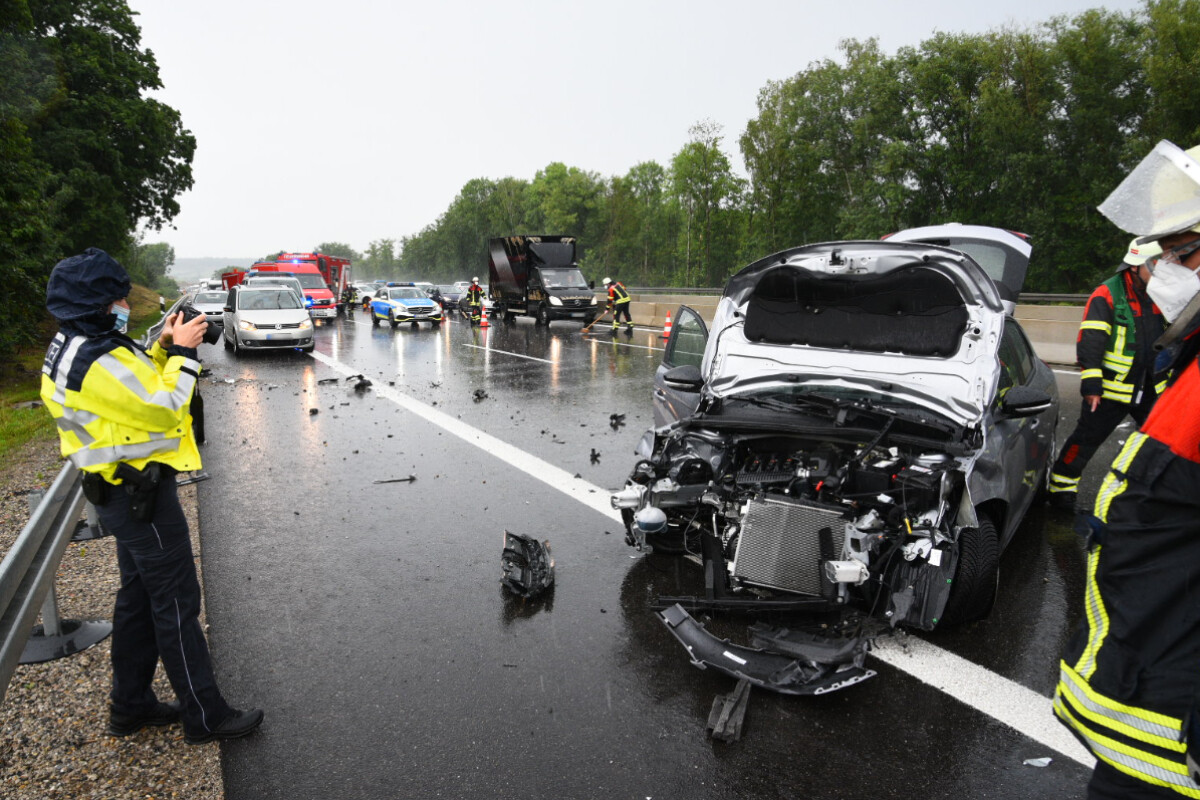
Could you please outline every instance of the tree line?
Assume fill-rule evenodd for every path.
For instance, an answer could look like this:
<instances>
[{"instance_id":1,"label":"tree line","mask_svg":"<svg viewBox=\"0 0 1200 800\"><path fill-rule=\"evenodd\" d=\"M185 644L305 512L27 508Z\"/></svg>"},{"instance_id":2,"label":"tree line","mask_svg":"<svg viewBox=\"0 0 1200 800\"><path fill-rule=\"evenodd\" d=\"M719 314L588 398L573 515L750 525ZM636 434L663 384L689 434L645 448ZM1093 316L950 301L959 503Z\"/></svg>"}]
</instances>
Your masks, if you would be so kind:
<instances>
[{"instance_id":1,"label":"tree line","mask_svg":"<svg viewBox=\"0 0 1200 800\"><path fill-rule=\"evenodd\" d=\"M938 33L919 44L885 54L874 39L843 41L840 58L815 61L790 78L770 82L759 92L756 114L736 141L749 175L744 179L734 173L721 127L709 121L698 122L668 165L647 160L612 178L555 161L528 180L476 178L468 182L438 219L412 236L374 241L359 260L358 275L447 281L479 273L486 264L486 239L516 233L570 233L580 237L581 265L589 277L618 276L629 285L718 285L748 262L790 246L837 239L872 238L905 228L953 221L1019 230L1031 235L1035 253L1026 286L1028 291L1086 292L1118 264L1129 239L1094 209L1159 138L1187 147L1200 143L1200 104L1193 99L1200 70L1200 0L1151 0L1135 11L1091 10L1024 29L1004 28L978 34Z\"/></svg>"},{"instance_id":2,"label":"tree line","mask_svg":"<svg viewBox=\"0 0 1200 800\"><path fill-rule=\"evenodd\" d=\"M0 204L0 355L33 338L44 315L44 290L49 271L59 259L94 245L110 252L126 265L135 281L155 287L167 287L166 272L175 257L168 244L147 245L135 233L139 224L156 231L178 214L177 196L192 186L191 162L196 144L175 110L143 94L161 86L154 54L140 48L140 31L125 0L5 0L0 5Z\"/></svg>"}]
</instances>

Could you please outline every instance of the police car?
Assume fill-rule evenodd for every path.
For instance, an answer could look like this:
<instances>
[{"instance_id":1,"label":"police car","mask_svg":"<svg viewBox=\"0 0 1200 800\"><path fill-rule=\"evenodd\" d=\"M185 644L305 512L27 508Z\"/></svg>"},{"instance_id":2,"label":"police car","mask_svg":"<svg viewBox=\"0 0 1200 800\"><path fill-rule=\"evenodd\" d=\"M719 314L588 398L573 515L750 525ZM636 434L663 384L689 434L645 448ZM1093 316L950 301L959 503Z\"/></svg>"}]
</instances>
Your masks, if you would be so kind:
<instances>
[{"instance_id":1,"label":"police car","mask_svg":"<svg viewBox=\"0 0 1200 800\"><path fill-rule=\"evenodd\" d=\"M373 325L377 325L383 320L388 321L393 328L403 322L430 322L436 327L443 321L443 314L441 306L430 298L423 290L412 283L390 283L377 290L370 302L370 312Z\"/></svg>"}]
</instances>

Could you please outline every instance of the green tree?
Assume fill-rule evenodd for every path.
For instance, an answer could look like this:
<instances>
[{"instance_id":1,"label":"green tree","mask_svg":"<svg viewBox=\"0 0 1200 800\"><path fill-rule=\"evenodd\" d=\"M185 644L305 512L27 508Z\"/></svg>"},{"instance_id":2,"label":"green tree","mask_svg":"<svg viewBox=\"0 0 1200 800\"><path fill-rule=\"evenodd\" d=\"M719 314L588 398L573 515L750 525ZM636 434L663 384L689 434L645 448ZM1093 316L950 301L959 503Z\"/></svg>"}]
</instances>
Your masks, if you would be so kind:
<instances>
[{"instance_id":1,"label":"green tree","mask_svg":"<svg viewBox=\"0 0 1200 800\"><path fill-rule=\"evenodd\" d=\"M689 128L691 139L672 159L671 181L672 191L685 211L684 250L685 279L690 283L692 276L691 266L696 263L698 270L694 277L708 285L721 285L733 266L732 254L726 245L733 233L732 211L740 200L742 181L732 174L730 160L721 150L721 126L706 119Z\"/></svg>"}]
</instances>

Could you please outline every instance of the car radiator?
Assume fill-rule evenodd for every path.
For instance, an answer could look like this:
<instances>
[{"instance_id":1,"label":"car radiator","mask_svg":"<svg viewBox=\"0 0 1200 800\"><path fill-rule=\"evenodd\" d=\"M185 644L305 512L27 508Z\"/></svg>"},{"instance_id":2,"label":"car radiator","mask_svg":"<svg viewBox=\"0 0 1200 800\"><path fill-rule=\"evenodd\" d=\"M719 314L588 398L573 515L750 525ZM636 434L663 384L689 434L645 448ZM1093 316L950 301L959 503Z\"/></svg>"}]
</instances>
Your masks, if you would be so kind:
<instances>
[{"instance_id":1,"label":"car radiator","mask_svg":"<svg viewBox=\"0 0 1200 800\"><path fill-rule=\"evenodd\" d=\"M823 561L835 559L834 539L841 543L845 523L841 510L805 504L778 498L753 499L749 504L737 545L731 576L747 584L814 596L829 596L834 588L823 576Z\"/></svg>"}]
</instances>

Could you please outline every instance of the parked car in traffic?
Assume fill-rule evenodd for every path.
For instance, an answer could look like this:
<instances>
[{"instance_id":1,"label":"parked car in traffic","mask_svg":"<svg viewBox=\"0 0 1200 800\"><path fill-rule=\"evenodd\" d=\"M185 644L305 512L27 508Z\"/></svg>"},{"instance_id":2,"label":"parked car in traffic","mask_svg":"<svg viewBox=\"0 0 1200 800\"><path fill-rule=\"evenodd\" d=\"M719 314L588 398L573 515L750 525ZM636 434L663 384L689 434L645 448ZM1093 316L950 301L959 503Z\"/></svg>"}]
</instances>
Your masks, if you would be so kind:
<instances>
[{"instance_id":1,"label":"parked car in traffic","mask_svg":"<svg viewBox=\"0 0 1200 800\"><path fill-rule=\"evenodd\" d=\"M313 349L313 322L303 302L291 288L275 285L253 285L241 284L230 289L227 303L224 309L224 324L223 337L226 349L233 351L234 355L239 355L245 350L297 348L310 353Z\"/></svg>"},{"instance_id":2,"label":"parked car in traffic","mask_svg":"<svg viewBox=\"0 0 1200 800\"><path fill-rule=\"evenodd\" d=\"M438 285L427 291L428 295L442 306L444 310L454 310L458 309L460 300L465 289L461 290L454 285Z\"/></svg>"},{"instance_id":3,"label":"parked car in traffic","mask_svg":"<svg viewBox=\"0 0 1200 800\"><path fill-rule=\"evenodd\" d=\"M1055 446L1058 400L1054 374L1034 353L1019 323L1008 314L997 282L967 253L938 245L891 241L837 242L793 248L754 262L730 279L709 328L693 309L681 305L654 381L654 429L643 439L628 483L611 498L624 517L628 545L689 558L704 569L707 594L663 609L659 618L688 649L695 664L720 669L775 691L808 695L843 688L875 674L863 665L870 640L898 626L926 630L976 619L989 613L996 589L999 557L1044 484ZM690 609L790 610L798 616L787 633L759 627L747 647L717 640L690 616Z\"/></svg>"},{"instance_id":4,"label":"parked car in traffic","mask_svg":"<svg viewBox=\"0 0 1200 800\"><path fill-rule=\"evenodd\" d=\"M411 283L384 286L377 290L370 303L370 309L372 324L377 326L384 319L394 328L404 321L415 325L420 322L430 322L435 327L439 326L443 319L442 307L435 302L419 287Z\"/></svg>"},{"instance_id":5,"label":"parked car in traffic","mask_svg":"<svg viewBox=\"0 0 1200 800\"><path fill-rule=\"evenodd\" d=\"M223 325L223 310L228 298L228 291L223 289L209 290L205 289L197 292L191 299L191 304L198 310L204 313L209 321L219 325Z\"/></svg>"},{"instance_id":6,"label":"parked car in traffic","mask_svg":"<svg viewBox=\"0 0 1200 800\"><path fill-rule=\"evenodd\" d=\"M294 292L304 308L309 309L311 304L306 298L302 284L295 276L278 274L264 273L259 275L254 275L246 278L241 285L248 287L283 286Z\"/></svg>"}]
</instances>

